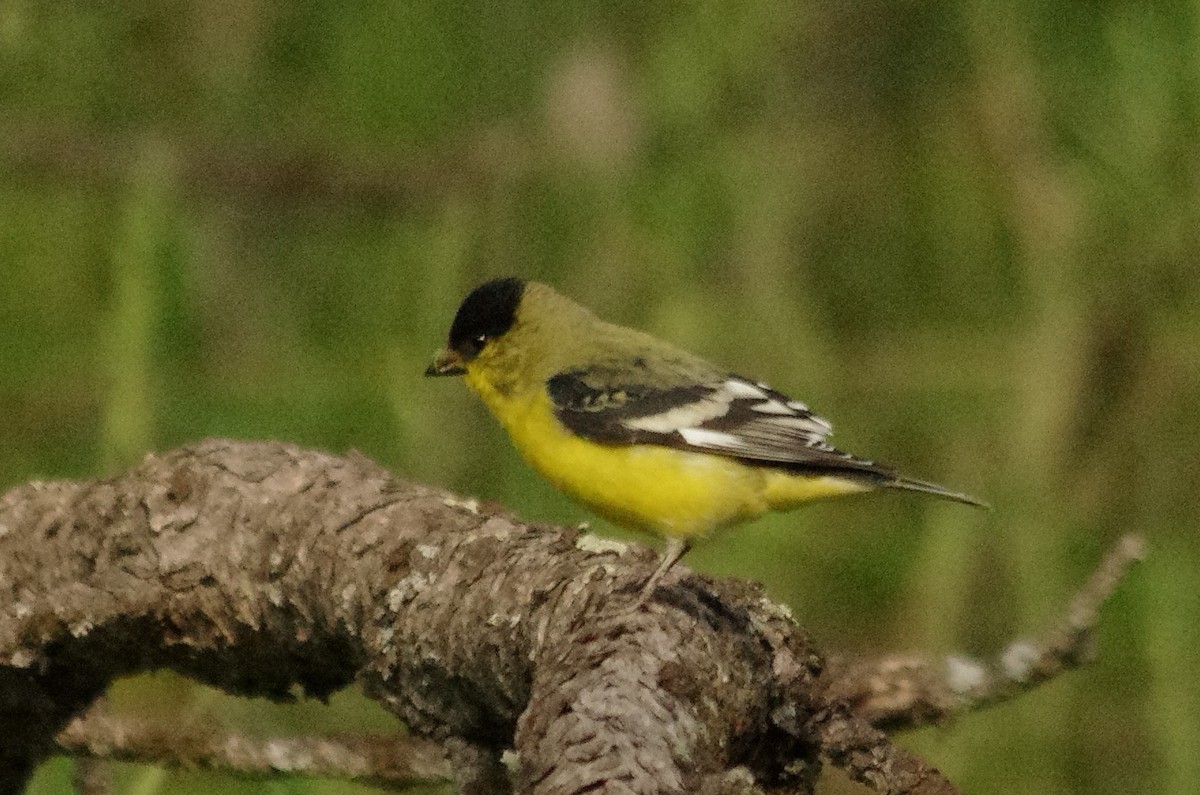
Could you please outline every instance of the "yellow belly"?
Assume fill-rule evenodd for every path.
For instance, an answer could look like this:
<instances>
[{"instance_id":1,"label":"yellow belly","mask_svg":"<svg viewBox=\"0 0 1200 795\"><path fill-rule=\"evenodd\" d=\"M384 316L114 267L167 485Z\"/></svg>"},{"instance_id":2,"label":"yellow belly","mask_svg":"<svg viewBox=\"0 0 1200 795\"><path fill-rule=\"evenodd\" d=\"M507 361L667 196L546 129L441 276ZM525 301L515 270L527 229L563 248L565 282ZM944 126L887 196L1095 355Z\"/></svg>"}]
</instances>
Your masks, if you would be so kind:
<instances>
[{"instance_id":1,"label":"yellow belly","mask_svg":"<svg viewBox=\"0 0 1200 795\"><path fill-rule=\"evenodd\" d=\"M762 473L725 458L649 445L612 446L595 444L564 433L532 430L512 438L526 460L555 486L616 524L672 536L704 535L715 529L760 515L767 510Z\"/></svg>"},{"instance_id":2,"label":"yellow belly","mask_svg":"<svg viewBox=\"0 0 1200 795\"><path fill-rule=\"evenodd\" d=\"M534 469L560 489L599 514L621 525L665 535L686 537L707 534L716 529L759 516L769 509L783 510L811 500L868 490L865 483L829 476L800 476L775 468L748 465L730 457L652 445L610 445L595 443L572 434L554 417L550 400L543 391L522 399L499 395L486 383L468 374L467 381L505 428L519 452Z\"/></svg>"}]
</instances>

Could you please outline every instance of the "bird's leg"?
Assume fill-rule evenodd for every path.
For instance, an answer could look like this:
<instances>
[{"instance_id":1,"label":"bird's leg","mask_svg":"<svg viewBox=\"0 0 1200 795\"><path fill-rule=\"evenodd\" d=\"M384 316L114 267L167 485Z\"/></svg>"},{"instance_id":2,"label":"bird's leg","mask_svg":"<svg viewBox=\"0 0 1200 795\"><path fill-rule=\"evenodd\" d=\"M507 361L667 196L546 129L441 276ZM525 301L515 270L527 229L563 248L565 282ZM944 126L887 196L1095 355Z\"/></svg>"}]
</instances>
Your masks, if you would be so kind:
<instances>
[{"instance_id":1,"label":"bird's leg","mask_svg":"<svg viewBox=\"0 0 1200 795\"><path fill-rule=\"evenodd\" d=\"M664 552L656 569L646 581L636 601L632 607L631 612L639 610L654 592L661 580L678 560L690 549L690 544L685 538L669 537Z\"/></svg>"}]
</instances>

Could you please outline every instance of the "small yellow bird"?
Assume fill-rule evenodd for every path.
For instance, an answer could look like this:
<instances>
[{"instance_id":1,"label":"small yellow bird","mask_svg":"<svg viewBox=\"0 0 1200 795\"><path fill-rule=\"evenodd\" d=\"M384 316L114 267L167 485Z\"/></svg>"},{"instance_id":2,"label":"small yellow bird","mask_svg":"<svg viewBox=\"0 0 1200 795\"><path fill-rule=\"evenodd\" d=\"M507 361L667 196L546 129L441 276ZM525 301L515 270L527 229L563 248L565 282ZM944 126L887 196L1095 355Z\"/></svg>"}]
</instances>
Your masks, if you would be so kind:
<instances>
[{"instance_id":1,"label":"small yellow bird","mask_svg":"<svg viewBox=\"0 0 1200 795\"><path fill-rule=\"evenodd\" d=\"M543 284L512 278L492 280L473 290L461 304L450 328L447 345L425 372L427 376L461 375L498 419L527 463L561 490L616 524L665 536L668 545L657 569L644 585L635 606L641 606L673 564L686 553L694 539L772 510L787 510L811 500L884 488L919 492L982 507L974 498L930 483L903 477L887 467L837 450L827 442L832 426L807 407L761 382L747 380L648 334L602 321L590 311Z\"/></svg>"}]
</instances>

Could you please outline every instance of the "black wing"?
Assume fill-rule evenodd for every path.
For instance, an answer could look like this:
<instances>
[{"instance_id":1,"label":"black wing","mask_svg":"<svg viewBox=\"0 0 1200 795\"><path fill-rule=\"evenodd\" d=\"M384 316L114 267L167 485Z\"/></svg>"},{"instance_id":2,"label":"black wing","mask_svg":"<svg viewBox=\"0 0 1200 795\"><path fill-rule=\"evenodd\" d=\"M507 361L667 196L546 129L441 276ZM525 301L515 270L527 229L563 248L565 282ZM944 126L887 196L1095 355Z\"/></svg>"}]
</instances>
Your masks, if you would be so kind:
<instances>
[{"instance_id":1,"label":"black wing","mask_svg":"<svg viewBox=\"0 0 1200 795\"><path fill-rule=\"evenodd\" d=\"M888 478L895 476L890 469L839 451L826 441L833 430L828 422L811 412L807 406L762 384L733 375L715 383L660 387L636 383L614 385L604 374L570 371L549 378L548 389L557 418L569 429L586 438L606 444L652 444L727 456L758 465L811 471L852 471Z\"/></svg>"}]
</instances>

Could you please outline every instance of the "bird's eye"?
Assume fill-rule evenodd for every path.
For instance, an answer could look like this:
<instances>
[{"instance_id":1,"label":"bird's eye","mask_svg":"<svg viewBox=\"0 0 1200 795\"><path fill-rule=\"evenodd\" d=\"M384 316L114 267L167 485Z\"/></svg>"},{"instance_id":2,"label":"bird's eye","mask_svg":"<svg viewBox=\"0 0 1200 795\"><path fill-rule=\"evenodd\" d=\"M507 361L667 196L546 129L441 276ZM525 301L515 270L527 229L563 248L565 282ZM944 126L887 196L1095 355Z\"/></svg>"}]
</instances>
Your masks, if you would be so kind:
<instances>
[{"instance_id":1,"label":"bird's eye","mask_svg":"<svg viewBox=\"0 0 1200 795\"><path fill-rule=\"evenodd\" d=\"M480 353L490 338L486 334L481 334L469 339L467 344L468 354L472 358Z\"/></svg>"}]
</instances>

